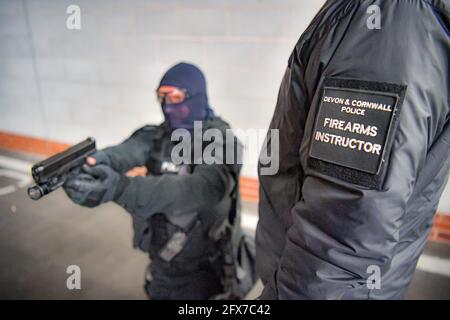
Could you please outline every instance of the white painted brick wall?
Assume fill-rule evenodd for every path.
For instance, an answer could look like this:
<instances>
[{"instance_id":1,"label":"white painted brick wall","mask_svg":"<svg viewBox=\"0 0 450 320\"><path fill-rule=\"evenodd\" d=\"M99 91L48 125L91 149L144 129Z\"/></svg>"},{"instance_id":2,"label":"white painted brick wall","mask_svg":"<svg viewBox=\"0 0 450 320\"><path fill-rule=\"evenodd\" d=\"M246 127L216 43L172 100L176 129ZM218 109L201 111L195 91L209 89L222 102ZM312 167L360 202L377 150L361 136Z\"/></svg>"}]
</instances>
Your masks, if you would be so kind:
<instances>
[{"instance_id":1,"label":"white painted brick wall","mask_svg":"<svg viewBox=\"0 0 450 320\"><path fill-rule=\"evenodd\" d=\"M146 123L162 122L162 115L153 94L164 71L179 60L197 64L207 75L211 106L235 127L267 129L274 108L279 84L289 55L296 41L323 1L276 0L168 0L69 0L54 1L48 0L0 0L0 130L8 131L73 143L89 135L95 136L100 146L120 142L136 128ZM66 7L75 3L81 7L81 30L67 30L66 25ZM243 172L248 175L256 175L255 165L246 164Z\"/></svg>"}]
</instances>

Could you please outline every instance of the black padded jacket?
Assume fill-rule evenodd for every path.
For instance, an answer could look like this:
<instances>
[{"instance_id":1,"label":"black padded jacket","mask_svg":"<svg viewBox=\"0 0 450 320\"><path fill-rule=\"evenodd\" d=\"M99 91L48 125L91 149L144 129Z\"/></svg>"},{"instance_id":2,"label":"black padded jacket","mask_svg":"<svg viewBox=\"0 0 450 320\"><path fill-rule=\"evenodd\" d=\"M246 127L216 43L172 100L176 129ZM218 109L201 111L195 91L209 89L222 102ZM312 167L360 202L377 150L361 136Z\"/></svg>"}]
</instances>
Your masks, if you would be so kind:
<instances>
[{"instance_id":1,"label":"black padded jacket","mask_svg":"<svg viewBox=\"0 0 450 320\"><path fill-rule=\"evenodd\" d=\"M449 123L449 30L450 26L449 1L413 0L328 0L298 41L289 59L270 128L279 130L279 171L274 175L262 175L264 165L260 164L260 217L257 229L257 270L265 286L261 299L403 299L412 277L418 260L428 236L440 197L448 179L450 134ZM272 151L276 151L274 141L269 141Z\"/></svg>"}]
</instances>

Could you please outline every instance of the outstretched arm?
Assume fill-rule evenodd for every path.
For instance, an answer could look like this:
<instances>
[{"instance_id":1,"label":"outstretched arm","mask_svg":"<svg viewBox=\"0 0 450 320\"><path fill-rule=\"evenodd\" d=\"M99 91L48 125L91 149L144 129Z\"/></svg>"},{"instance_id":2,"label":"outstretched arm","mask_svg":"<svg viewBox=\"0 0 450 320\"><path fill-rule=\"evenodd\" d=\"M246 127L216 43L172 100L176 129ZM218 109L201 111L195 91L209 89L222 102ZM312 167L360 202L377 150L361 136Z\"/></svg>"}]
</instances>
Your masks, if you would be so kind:
<instances>
[{"instance_id":1,"label":"outstretched arm","mask_svg":"<svg viewBox=\"0 0 450 320\"><path fill-rule=\"evenodd\" d=\"M143 218L147 218L153 214L162 212L175 215L196 210L200 208L217 204L227 193L231 191L235 183L233 176L225 165L197 165L191 174L183 175L169 175L138 177L123 177L126 186L118 199L115 202L122 206L129 212Z\"/></svg>"}]
</instances>

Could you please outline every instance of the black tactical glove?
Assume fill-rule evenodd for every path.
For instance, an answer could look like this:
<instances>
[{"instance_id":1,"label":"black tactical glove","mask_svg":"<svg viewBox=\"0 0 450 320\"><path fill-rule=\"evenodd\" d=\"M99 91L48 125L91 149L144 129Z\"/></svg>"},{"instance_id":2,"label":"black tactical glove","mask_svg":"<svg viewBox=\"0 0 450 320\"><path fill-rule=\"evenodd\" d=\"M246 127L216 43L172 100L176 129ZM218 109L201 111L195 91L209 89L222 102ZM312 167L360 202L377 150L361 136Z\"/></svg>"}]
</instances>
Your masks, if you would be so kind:
<instances>
[{"instance_id":1,"label":"black tactical glove","mask_svg":"<svg viewBox=\"0 0 450 320\"><path fill-rule=\"evenodd\" d=\"M94 158L96 161L95 165L106 164L104 165L111 166L111 162L108 156L104 151L100 150L94 152L90 157Z\"/></svg>"},{"instance_id":2,"label":"black tactical glove","mask_svg":"<svg viewBox=\"0 0 450 320\"><path fill-rule=\"evenodd\" d=\"M85 164L82 168L82 172L68 179L65 183L63 187L67 195L74 203L88 207L94 207L100 204L111 201L120 196L128 183L128 178L121 176L109 166L102 164L91 167Z\"/></svg>"}]
</instances>

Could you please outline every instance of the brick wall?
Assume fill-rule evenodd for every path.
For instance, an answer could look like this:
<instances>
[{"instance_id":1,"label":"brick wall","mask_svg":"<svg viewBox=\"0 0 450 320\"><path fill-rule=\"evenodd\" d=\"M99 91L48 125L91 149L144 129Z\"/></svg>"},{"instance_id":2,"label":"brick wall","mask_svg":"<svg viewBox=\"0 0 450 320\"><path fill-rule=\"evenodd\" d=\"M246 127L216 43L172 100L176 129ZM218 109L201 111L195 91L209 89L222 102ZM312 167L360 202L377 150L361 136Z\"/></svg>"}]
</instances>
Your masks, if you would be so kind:
<instances>
[{"instance_id":1,"label":"brick wall","mask_svg":"<svg viewBox=\"0 0 450 320\"><path fill-rule=\"evenodd\" d=\"M163 119L153 94L164 71L179 60L196 63L206 74L208 80L210 101L216 112L237 128L267 129L274 107L279 84L289 55L300 35L324 1L320 0L158 0L57 0L0 0L0 130L70 143L84 139L88 135L95 136L100 147L118 142L144 123L157 123ZM81 30L70 30L66 27L67 7L76 3L81 9ZM244 174L255 176L255 164L244 165Z\"/></svg>"}]
</instances>

